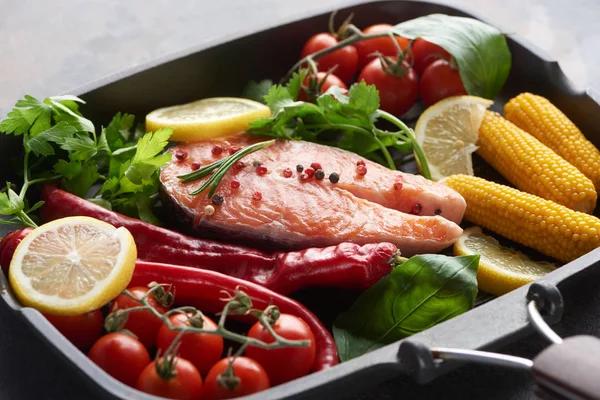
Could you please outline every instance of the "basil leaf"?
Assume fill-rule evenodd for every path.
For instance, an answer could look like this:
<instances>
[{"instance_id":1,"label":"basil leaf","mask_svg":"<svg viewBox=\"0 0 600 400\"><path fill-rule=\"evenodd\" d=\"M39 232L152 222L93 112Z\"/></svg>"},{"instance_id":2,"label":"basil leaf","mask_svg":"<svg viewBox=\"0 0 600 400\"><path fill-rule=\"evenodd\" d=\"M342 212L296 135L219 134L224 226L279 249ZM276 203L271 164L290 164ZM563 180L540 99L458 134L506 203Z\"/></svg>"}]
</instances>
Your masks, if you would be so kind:
<instances>
[{"instance_id":1,"label":"basil leaf","mask_svg":"<svg viewBox=\"0 0 600 400\"><path fill-rule=\"evenodd\" d=\"M422 38L440 46L450 53L456 61L465 88L468 94L492 99L497 95L508 77L511 66L511 54L504 35L496 28L475 19L437 14L433 14L397 24L393 29L398 34L409 39Z\"/></svg>"},{"instance_id":2,"label":"basil leaf","mask_svg":"<svg viewBox=\"0 0 600 400\"><path fill-rule=\"evenodd\" d=\"M480 255L453 257L435 254L415 256L396 268L387 276L383 278L371 288L362 294L349 310L339 315L334 323L333 332L341 360L345 361L429 328L437 324L460 314L472 308L477 294L477 284L476 275Z\"/></svg>"}]
</instances>

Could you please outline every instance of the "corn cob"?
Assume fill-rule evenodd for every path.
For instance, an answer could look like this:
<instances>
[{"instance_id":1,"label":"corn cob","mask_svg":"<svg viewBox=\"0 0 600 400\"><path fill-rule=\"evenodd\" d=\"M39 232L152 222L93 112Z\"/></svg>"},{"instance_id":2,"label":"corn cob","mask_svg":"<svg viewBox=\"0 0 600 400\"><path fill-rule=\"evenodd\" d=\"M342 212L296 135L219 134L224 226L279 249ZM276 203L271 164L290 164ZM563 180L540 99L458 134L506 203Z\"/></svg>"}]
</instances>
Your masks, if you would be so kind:
<instances>
[{"instance_id":1,"label":"corn cob","mask_svg":"<svg viewBox=\"0 0 600 400\"><path fill-rule=\"evenodd\" d=\"M477 177L465 175L453 175L445 179L445 184L455 190L464 197L467 203L465 218L470 221L516 242L537 250L560 261L569 262L600 246L600 219L594 216L575 211L548 200L502 185Z\"/></svg>"},{"instance_id":2,"label":"corn cob","mask_svg":"<svg viewBox=\"0 0 600 400\"><path fill-rule=\"evenodd\" d=\"M595 186L596 190L600 190L600 151L589 141L585 137L575 124L546 98L528 93L522 93L509 101L504 108L506 118L514 124L532 135L573 165L592 181Z\"/></svg>"},{"instance_id":3,"label":"corn cob","mask_svg":"<svg viewBox=\"0 0 600 400\"><path fill-rule=\"evenodd\" d=\"M510 182L519 189L566 206L577 211L591 213L596 205L597 195L593 183L576 168L532 136L514 125L498 114L487 110L479 130L478 148L477 153L481 156Z\"/></svg>"}]
</instances>

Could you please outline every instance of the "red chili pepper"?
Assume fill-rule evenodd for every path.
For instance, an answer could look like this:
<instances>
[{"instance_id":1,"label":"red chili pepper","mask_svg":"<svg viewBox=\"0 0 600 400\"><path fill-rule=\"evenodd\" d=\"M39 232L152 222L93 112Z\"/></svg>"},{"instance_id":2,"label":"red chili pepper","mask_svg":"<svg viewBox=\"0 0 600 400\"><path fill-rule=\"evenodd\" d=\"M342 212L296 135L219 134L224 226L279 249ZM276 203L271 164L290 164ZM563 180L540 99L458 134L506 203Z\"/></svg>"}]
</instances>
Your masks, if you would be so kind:
<instances>
[{"instance_id":1,"label":"red chili pepper","mask_svg":"<svg viewBox=\"0 0 600 400\"><path fill-rule=\"evenodd\" d=\"M129 286L145 286L152 282L171 284L174 286L175 299L178 304L192 306L209 313L216 313L222 310L224 303L221 299L223 295L223 290L233 293L238 285L250 297L255 308L263 309L272 304L278 307L282 313L288 313L301 318L308 324L315 338L316 356L312 371L318 371L332 367L338 363L338 354L336 345L332 336L315 315L298 302L255 284L215 272L174 265L138 261L131 281ZM231 315L230 317L249 322L255 322L254 318L250 316L237 316Z\"/></svg>"},{"instance_id":2,"label":"red chili pepper","mask_svg":"<svg viewBox=\"0 0 600 400\"><path fill-rule=\"evenodd\" d=\"M8 271L11 260L16 248L19 244L32 230L32 228L25 228L9 232L0 242L0 266L3 271Z\"/></svg>"},{"instance_id":3,"label":"red chili pepper","mask_svg":"<svg viewBox=\"0 0 600 400\"><path fill-rule=\"evenodd\" d=\"M223 243L210 240L192 237L116 213L50 185L46 185L42 191L42 198L45 202L41 209L42 219L46 221L77 215L93 217L111 224L116 227L125 227L131 232L136 242L139 259L148 261L170 263L212 270L259 284L279 293L286 294L311 286L326 286L365 290L391 271L394 256L397 252L396 245L385 243L360 245L348 243L322 248L315 248L292 252L277 252L269 253L242 246Z\"/></svg>"}]
</instances>

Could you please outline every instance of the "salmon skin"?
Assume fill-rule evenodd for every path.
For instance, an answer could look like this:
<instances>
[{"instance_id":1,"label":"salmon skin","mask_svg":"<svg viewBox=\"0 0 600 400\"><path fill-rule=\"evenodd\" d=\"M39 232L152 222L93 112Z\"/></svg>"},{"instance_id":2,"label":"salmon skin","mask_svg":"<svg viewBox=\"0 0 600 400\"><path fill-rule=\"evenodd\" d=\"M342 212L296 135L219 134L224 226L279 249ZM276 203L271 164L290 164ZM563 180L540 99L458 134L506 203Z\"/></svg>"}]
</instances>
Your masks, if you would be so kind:
<instances>
[{"instance_id":1,"label":"salmon skin","mask_svg":"<svg viewBox=\"0 0 600 400\"><path fill-rule=\"evenodd\" d=\"M230 148L243 148L262 139L242 134L223 139L191 143L181 143L169 150L173 155L171 162L162 169L160 177L163 193L168 203L173 206L179 219L191 224L193 229L202 236L270 245L291 249L328 246L346 242L361 244L383 242L392 242L406 257L416 254L437 252L451 245L463 233L459 225L466 207L464 199L452 189L419 176L390 170L344 150L302 141L279 140L273 145L246 156L241 169L233 168L225 175L215 193L223 197L223 204L214 206L206 191L195 196L188 194L200 186L208 178L182 185L178 176L191 172L193 163L202 166L226 157ZM326 177L318 181L314 176L303 180L301 175L314 163L319 163ZM339 182L333 183L328 178L333 171L339 175ZM357 164L363 164L368 172L362 176ZM268 170L263 174L257 169L258 162ZM302 165L305 171L297 172L296 165ZM219 146L223 152L213 151L214 146Z\"/></svg>"}]
</instances>

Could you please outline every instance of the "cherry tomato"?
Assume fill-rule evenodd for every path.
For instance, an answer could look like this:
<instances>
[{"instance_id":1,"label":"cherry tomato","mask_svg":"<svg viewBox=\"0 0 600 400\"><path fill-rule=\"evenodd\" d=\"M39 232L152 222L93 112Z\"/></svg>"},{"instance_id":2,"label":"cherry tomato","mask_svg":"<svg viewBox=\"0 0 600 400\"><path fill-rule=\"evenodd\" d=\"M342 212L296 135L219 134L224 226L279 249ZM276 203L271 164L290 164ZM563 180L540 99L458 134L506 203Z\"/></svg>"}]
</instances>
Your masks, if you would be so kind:
<instances>
[{"instance_id":1,"label":"cherry tomato","mask_svg":"<svg viewBox=\"0 0 600 400\"><path fill-rule=\"evenodd\" d=\"M64 316L44 314L45 317L73 344L80 349L86 349L93 345L100 337L103 331L103 314L99 309L85 314L70 316Z\"/></svg>"},{"instance_id":2,"label":"cherry tomato","mask_svg":"<svg viewBox=\"0 0 600 400\"><path fill-rule=\"evenodd\" d=\"M146 310L130 312L127 316L127 320L124 328L135 334L138 338L147 348L151 348L155 345L157 333L162 324L161 320L150 312ZM117 309L127 309L143 305L140 302L122 294L115 299L111 307L111 312ZM160 305L151 294L147 300L150 306L162 314L168 310L168 308ZM147 287L132 287L127 289L134 296L139 299L149 290Z\"/></svg>"},{"instance_id":3,"label":"cherry tomato","mask_svg":"<svg viewBox=\"0 0 600 400\"><path fill-rule=\"evenodd\" d=\"M101 368L116 379L130 386L134 387L140 374L150 361L149 353L141 342L133 337L127 334L115 332L116 333L110 333L100 338L91 348L87 356Z\"/></svg>"},{"instance_id":4,"label":"cherry tomato","mask_svg":"<svg viewBox=\"0 0 600 400\"><path fill-rule=\"evenodd\" d=\"M350 45L344 47L324 56L317 58L316 60L319 71L327 72L337 65L333 73L346 83L350 83L357 73L358 59L358 54L356 48ZM331 33L319 33L310 38L305 44L303 48L301 57L303 58L318 51L337 45L338 41Z\"/></svg>"},{"instance_id":5,"label":"cherry tomato","mask_svg":"<svg viewBox=\"0 0 600 400\"><path fill-rule=\"evenodd\" d=\"M407 68L402 76L396 76L388 73L384 70L380 59L375 59L370 62L361 72L357 81L364 81L368 84L375 85L379 92L380 100L380 108L394 115L399 116L408 111L414 104L418 97L418 79L416 74L406 61L402 61L402 67Z\"/></svg>"},{"instance_id":6,"label":"cherry tomato","mask_svg":"<svg viewBox=\"0 0 600 400\"><path fill-rule=\"evenodd\" d=\"M147 365L140 374L135 387L140 391L165 398L181 400L197 400L202 398L203 392L203 385L201 376L192 363L182 358L176 358L174 361L174 370L175 376L166 380L158 374L156 364L164 362L164 357Z\"/></svg>"},{"instance_id":7,"label":"cherry tomato","mask_svg":"<svg viewBox=\"0 0 600 400\"><path fill-rule=\"evenodd\" d=\"M375 38L361 41L355 44L359 59L358 69L360 70L371 61L375 57L374 53L378 52L385 56L396 57L398 56L398 49L391 38L384 37L380 38ZM363 30L363 34L375 34L388 32L393 26L389 24L375 24ZM408 46L410 40L405 38L396 36L395 38L400 48L404 51Z\"/></svg>"},{"instance_id":8,"label":"cherry tomato","mask_svg":"<svg viewBox=\"0 0 600 400\"><path fill-rule=\"evenodd\" d=\"M211 368L206 378L204 385L204 400L214 400L229 399L243 396L259 392L268 389L270 386L269 377L261 365L254 360L246 357L236 357L233 363L233 369L236 377L239 378L239 383L232 389L222 386L217 379L219 375L225 372L229 365L230 361L233 357L229 357L221 360ZM288 360L280 360L282 367L288 367Z\"/></svg>"},{"instance_id":9,"label":"cherry tomato","mask_svg":"<svg viewBox=\"0 0 600 400\"><path fill-rule=\"evenodd\" d=\"M413 67L416 72L420 75L422 75L427 67L435 61L441 58L445 58L449 59L451 57L450 53L439 46L423 39L416 39L412 46L412 55L414 60Z\"/></svg>"},{"instance_id":10,"label":"cherry tomato","mask_svg":"<svg viewBox=\"0 0 600 400\"><path fill-rule=\"evenodd\" d=\"M420 94L423 102L427 107L445 98L453 96L463 95L467 94L460 76L458 69L453 68L447 60L437 60L426 68L421 78L420 85Z\"/></svg>"},{"instance_id":11,"label":"cherry tomato","mask_svg":"<svg viewBox=\"0 0 600 400\"><path fill-rule=\"evenodd\" d=\"M181 339L178 355L192 363L201 374L206 374L213 365L222 357L223 347L223 339L221 336L203 333L185 333ZM166 324L162 324L157 336L157 346L163 355L172 342L178 336L179 331L170 329ZM181 314L177 314L169 317L169 321L175 326L182 327L188 326L188 316ZM204 315L203 322L203 329L216 329L217 325L209 318Z\"/></svg>"},{"instance_id":12,"label":"cherry tomato","mask_svg":"<svg viewBox=\"0 0 600 400\"><path fill-rule=\"evenodd\" d=\"M307 374L311 369L314 363L316 351L314 335L307 324L301 319L295 316L288 314L281 314L280 316L272 327L275 332L286 339L295 340L310 340L311 344L307 347L287 347L269 350L253 346L247 347L245 354L262 365L268 375L272 385L277 385L298 378ZM248 332L248 337L255 338L267 343L272 343L274 339L261 323L257 321Z\"/></svg>"},{"instance_id":13,"label":"cherry tomato","mask_svg":"<svg viewBox=\"0 0 600 400\"><path fill-rule=\"evenodd\" d=\"M337 76L333 74L329 74L325 80L326 72L317 72L317 79L321 87L320 93L324 93L332 86L337 86L347 91L347 87L344 82L340 80ZM298 96L298 100L307 102L311 100L305 90L301 89ZM303 82L303 86L309 87L309 77L306 77Z\"/></svg>"}]
</instances>

